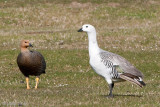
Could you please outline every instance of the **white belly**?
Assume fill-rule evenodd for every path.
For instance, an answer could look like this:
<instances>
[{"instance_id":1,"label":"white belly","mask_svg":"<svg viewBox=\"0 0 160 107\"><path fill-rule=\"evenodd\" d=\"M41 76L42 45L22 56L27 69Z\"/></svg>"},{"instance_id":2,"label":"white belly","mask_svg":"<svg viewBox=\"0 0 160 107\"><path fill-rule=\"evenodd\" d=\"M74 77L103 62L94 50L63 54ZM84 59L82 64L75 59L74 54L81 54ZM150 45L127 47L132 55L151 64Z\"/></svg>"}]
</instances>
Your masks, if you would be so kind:
<instances>
[{"instance_id":1,"label":"white belly","mask_svg":"<svg viewBox=\"0 0 160 107\"><path fill-rule=\"evenodd\" d=\"M110 78L110 75L111 69L107 69L105 65L104 66L103 61L102 63L100 57L96 57L98 56L94 57L91 57L90 60L90 64L94 71L98 74L106 78Z\"/></svg>"},{"instance_id":2,"label":"white belly","mask_svg":"<svg viewBox=\"0 0 160 107\"><path fill-rule=\"evenodd\" d=\"M101 58L99 57L91 57L90 60L90 64L94 71L98 74L105 78L108 83L111 83L111 81L114 82L118 82L125 81L119 78L115 79L116 78L112 78L113 76L111 72L112 72L112 69L111 68L107 68L103 63L102 61L101 63Z\"/></svg>"}]
</instances>

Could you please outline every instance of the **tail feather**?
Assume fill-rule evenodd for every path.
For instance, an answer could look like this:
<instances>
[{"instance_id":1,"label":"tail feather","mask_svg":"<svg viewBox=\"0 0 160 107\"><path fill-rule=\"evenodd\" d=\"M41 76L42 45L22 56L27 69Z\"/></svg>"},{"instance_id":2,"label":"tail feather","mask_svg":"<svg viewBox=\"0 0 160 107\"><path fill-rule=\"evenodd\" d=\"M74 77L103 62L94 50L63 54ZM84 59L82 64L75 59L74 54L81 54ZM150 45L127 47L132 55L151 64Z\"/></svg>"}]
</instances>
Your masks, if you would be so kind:
<instances>
[{"instance_id":1,"label":"tail feather","mask_svg":"<svg viewBox=\"0 0 160 107\"><path fill-rule=\"evenodd\" d=\"M146 86L146 84L142 81L138 81L144 86Z\"/></svg>"},{"instance_id":2,"label":"tail feather","mask_svg":"<svg viewBox=\"0 0 160 107\"><path fill-rule=\"evenodd\" d=\"M141 88L146 85L142 80L141 78L127 73L128 74L125 73L123 74L121 74L120 77L121 78L128 81L141 87Z\"/></svg>"}]
</instances>

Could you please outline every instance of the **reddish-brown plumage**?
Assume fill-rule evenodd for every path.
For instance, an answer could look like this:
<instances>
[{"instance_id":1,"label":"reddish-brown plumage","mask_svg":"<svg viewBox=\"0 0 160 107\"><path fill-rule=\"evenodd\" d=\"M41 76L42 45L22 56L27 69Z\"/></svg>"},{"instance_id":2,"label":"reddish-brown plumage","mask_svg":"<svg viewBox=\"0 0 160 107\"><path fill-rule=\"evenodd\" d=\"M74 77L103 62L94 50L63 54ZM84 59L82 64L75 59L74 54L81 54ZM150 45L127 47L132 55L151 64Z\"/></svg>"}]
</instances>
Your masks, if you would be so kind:
<instances>
[{"instance_id":1,"label":"reddish-brown plumage","mask_svg":"<svg viewBox=\"0 0 160 107\"><path fill-rule=\"evenodd\" d=\"M35 51L31 51L27 49L27 47L32 46L29 42L28 40L22 40L20 44L21 50L21 51L17 58L17 63L21 72L25 75L23 76L29 77L29 75L38 76L39 76L43 73L45 73L46 65L45 59L44 58L39 52Z\"/></svg>"}]
</instances>

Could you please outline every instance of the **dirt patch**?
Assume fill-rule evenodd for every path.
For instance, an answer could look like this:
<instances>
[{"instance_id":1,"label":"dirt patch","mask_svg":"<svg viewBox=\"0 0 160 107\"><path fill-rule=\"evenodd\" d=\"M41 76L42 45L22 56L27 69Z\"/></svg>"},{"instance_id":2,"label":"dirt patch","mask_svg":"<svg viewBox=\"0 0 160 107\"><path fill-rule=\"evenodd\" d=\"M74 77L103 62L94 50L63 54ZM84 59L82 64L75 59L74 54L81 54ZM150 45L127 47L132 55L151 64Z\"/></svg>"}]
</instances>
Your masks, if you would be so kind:
<instances>
[{"instance_id":1,"label":"dirt patch","mask_svg":"<svg viewBox=\"0 0 160 107\"><path fill-rule=\"evenodd\" d=\"M160 4L159 1L149 0L148 3L151 4Z\"/></svg>"},{"instance_id":2,"label":"dirt patch","mask_svg":"<svg viewBox=\"0 0 160 107\"><path fill-rule=\"evenodd\" d=\"M83 3L75 2L75 1L71 3L70 6L70 7L75 8L85 8L90 6L92 4L90 3Z\"/></svg>"},{"instance_id":3,"label":"dirt patch","mask_svg":"<svg viewBox=\"0 0 160 107\"><path fill-rule=\"evenodd\" d=\"M110 2L112 3L108 3L108 6L116 8L117 7L121 5L118 3Z\"/></svg>"}]
</instances>

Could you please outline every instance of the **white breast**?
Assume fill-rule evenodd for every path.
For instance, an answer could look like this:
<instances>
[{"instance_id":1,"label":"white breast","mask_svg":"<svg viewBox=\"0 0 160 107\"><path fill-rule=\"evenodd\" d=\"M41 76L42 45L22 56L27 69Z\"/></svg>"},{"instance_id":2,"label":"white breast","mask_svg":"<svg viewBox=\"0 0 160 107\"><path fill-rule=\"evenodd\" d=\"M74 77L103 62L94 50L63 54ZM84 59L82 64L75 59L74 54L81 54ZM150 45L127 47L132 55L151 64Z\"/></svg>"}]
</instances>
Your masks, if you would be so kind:
<instances>
[{"instance_id":1,"label":"white breast","mask_svg":"<svg viewBox=\"0 0 160 107\"><path fill-rule=\"evenodd\" d=\"M94 56L90 58L90 64L94 71L98 74L106 78L110 78L110 75L111 69L107 69L105 65L104 65L102 61L101 63L101 59L100 56Z\"/></svg>"}]
</instances>

